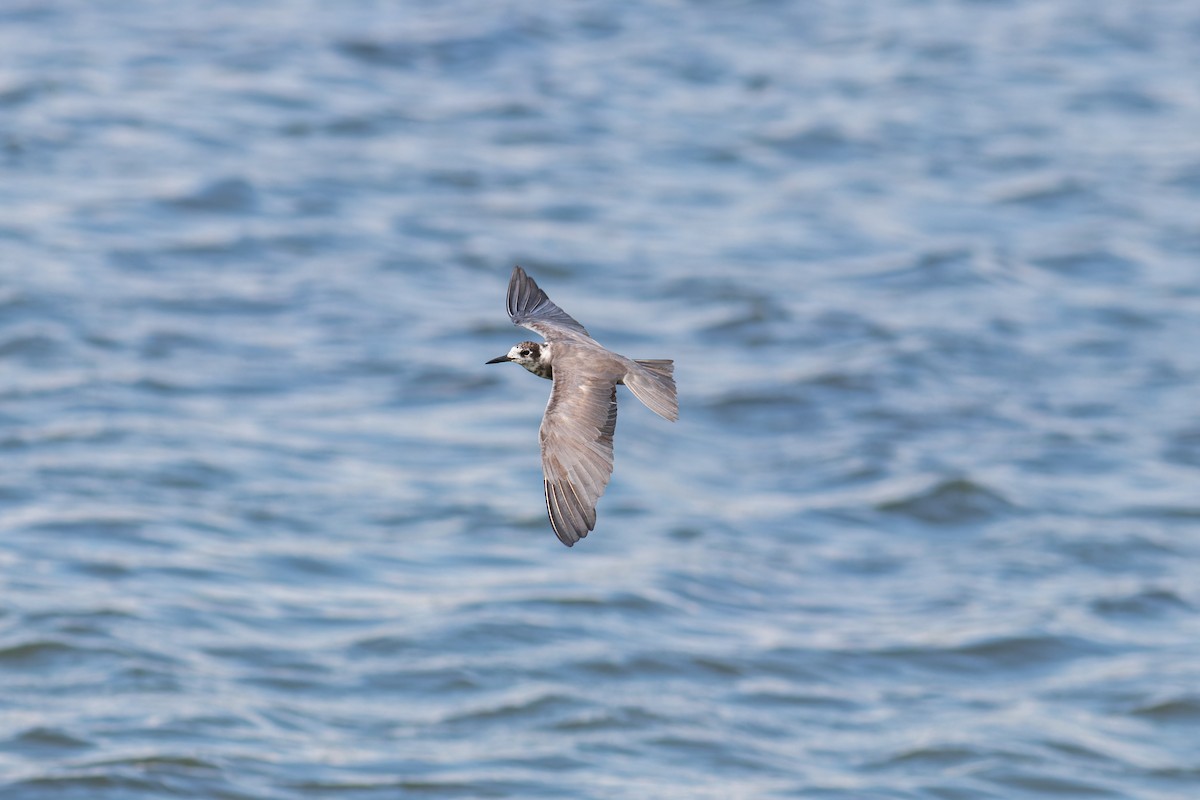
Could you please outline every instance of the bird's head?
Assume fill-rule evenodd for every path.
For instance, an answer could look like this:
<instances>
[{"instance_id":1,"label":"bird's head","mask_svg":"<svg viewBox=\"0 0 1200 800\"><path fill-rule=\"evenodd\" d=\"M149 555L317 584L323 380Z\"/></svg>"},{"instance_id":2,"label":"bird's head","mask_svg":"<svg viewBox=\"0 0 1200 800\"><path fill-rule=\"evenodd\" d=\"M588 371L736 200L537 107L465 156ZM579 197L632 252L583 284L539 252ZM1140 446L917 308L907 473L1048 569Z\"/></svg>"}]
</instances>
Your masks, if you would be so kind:
<instances>
[{"instance_id":1,"label":"bird's head","mask_svg":"<svg viewBox=\"0 0 1200 800\"><path fill-rule=\"evenodd\" d=\"M524 341L513 346L506 355L492 359L486 363L490 364L508 362L517 363L532 373L541 377L552 378L549 354L550 345L528 341Z\"/></svg>"}]
</instances>

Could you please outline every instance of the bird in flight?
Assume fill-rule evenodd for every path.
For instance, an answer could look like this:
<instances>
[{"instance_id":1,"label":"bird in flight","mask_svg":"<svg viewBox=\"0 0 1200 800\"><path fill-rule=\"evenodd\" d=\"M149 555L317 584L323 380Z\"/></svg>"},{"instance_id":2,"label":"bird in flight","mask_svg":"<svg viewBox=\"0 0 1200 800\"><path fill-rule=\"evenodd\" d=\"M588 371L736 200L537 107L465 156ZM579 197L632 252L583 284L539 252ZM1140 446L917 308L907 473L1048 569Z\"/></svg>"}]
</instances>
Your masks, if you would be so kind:
<instances>
[{"instance_id":1,"label":"bird in flight","mask_svg":"<svg viewBox=\"0 0 1200 800\"><path fill-rule=\"evenodd\" d=\"M608 484L613 468L613 441L617 411L616 385L623 384L649 409L671 422L679 418L672 360L633 360L608 350L591 338L584 327L549 299L519 265L512 271L507 294L507 311L514 324L540 334L545 342L524 341L513 346L508 353L485 363L515 362L537 376L554 381L540 430L546 506L552 528L561 542L569 547L595 529L596 504Z\"/></svg>"}]
</instances>

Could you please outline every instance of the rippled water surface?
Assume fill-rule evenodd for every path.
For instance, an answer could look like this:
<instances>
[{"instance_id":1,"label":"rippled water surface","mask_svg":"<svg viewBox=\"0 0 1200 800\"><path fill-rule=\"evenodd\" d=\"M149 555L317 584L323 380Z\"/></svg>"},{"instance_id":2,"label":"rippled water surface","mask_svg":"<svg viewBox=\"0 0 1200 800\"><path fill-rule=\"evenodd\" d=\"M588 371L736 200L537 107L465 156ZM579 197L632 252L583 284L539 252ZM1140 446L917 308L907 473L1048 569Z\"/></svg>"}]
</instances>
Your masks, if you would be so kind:
<instances>
[{"instance_id":1,"label":"rippled water surface","mask_svg":"<svg viewBox=\"0 0 1200 800\"><path fill-rule=\"evenodd\" d=\"M17 0L0 7L0 797L9 798L987 798L1182 798L1200 796L1200 10L1194 2L1002 1L663 3L97 3ZM483 366L524 336L504 315L503 288L518 262L601 341L630 356L676 358L683 419L670 426L623 393L615 472L594 533L570 551L556 542L544 516L536 432L549 386L513 366Z\"/></svg>"}]
</instances>

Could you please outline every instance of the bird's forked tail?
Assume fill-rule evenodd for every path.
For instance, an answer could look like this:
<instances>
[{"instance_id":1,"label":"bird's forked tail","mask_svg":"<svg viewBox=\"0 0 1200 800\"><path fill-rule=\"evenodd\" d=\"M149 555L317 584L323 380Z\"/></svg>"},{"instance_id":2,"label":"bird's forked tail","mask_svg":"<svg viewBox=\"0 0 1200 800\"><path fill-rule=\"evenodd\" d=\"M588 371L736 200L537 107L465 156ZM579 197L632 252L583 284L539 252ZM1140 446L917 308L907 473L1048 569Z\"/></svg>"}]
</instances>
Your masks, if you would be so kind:
<instances>
[{"instance_id":1,"label":"bird's forked tail","mask_svg":"<svg viewBox=\"0 0 1200 800\"><path fill-rule=\"evenodd\" d=\"M636 368L629 371L624 378L624 383L641 402L656 414L670 421L676 421L678 417L678 405L675 382L673 378L673 360L635 360Z\"/></svg>"}]
</instances>

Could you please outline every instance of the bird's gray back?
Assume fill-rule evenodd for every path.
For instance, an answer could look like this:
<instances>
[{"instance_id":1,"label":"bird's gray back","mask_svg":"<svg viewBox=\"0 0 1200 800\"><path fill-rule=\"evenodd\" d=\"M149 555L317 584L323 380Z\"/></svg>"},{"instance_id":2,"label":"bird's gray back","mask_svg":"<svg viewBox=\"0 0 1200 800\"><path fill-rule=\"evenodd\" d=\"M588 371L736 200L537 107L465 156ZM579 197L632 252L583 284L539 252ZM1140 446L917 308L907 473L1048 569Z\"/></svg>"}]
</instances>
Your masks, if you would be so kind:
<instances>
[{"instance_id":1,"label":"bird's gray back","mask_svg":"<svg viewBox=\"0 0 1200 800\"><path fill-rule=\"evenodd\" d=\"M631 360L619 354L613 352L589 338L585 340L559 340L552 343L552 356L556 379L561 368L574 375L602 379L619 384L630 369Z\"/></svg>"}]
</instances>

